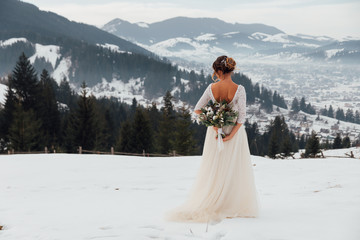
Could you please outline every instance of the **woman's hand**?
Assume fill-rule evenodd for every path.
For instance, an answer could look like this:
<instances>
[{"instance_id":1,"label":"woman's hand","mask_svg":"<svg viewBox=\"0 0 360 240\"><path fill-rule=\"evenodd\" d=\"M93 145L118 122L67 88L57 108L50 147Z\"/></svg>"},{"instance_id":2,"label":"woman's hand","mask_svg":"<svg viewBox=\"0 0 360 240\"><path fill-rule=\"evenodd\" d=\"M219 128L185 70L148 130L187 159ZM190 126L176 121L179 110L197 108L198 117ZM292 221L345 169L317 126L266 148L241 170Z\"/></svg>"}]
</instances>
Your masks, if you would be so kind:
<instances>
[{"instance_id":1,"label":"woman's hand","mask_svg":"<svg viewBox=\"0 0 360 240\"><path fill-rule=\"evenodd\" d=\"M218 134L218 128L214 126L213 125L213 129L217 132L215 133Z\"/></svg>"},{"instance_id":2,"label":"woman's hand","mask_svg":"<svg viewBox=\"0 0 360 240\"><path fill-rule=\"evenodd\" d=\"M233 136L233 134L229 134L231 135L227 135L224 139L223 137L223 142L225 142L231 140Z\"/></svg>"}]
</instances>

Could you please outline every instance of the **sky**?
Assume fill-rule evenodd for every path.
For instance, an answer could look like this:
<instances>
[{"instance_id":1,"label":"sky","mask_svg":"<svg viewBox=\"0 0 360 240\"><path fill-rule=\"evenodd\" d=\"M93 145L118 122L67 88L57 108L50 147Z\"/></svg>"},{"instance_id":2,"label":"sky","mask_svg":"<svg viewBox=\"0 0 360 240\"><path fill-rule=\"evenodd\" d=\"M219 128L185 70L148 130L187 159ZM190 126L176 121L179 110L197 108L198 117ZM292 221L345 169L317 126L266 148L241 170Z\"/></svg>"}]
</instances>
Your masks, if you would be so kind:
<instances>
[{"instance_id":1,"label":"sky","mask_svg":"<svg viewBox=\"0 0 360 240\"><path fill-rule=\"evenodd\" d=\"M152 23L179 16L194 17L215 17L230 23L262 23L276 27L289 34L306 34L318 36L327 36L340 38L348 36L360 37L360 0L242 0L228 0L224 1L204 0L131 0L55 0L22 0L38 6L42 10L51 11L68 18L68 19L101 27L108 22L115 18L119 18L133 23L138 22Z\"/></svg>"}]
</instances>

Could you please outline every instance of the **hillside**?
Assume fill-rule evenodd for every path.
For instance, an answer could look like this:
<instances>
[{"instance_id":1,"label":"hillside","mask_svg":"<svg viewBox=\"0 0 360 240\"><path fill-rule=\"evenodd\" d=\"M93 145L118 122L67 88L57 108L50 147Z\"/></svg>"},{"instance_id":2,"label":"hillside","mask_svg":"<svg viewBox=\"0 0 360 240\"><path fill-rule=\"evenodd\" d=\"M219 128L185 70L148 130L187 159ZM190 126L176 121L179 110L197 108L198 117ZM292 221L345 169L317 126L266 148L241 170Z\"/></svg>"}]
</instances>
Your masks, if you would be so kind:
<instances>
[{"instance_id":1,"label":"hillside","mask_svg":"<svg viewBox=\"0 0 360 240\"><path fill-rule=\"evenodd\" d=\"M165 222L162 217L165 211L176 206L184 201L194 180L201 161L201 156L166 158L150 158L122 156L57 154L38 155L10 155L0 157L0 196L0 225L5 227L0 232L0 238L6 240L25 239L29 240L48 239L210 239L252 239L256 240L279 239L336 240L340 239L355 240L359 239L358 223L360 219L360 196L359 159L344 158L276 160L252 156L255 181L261 205L260 216L254 219L246 218L226 219L219 223L185 223ZM335 155L344 155L347 149ZM359 149L353 149L360 158Z\"/></svg>"},{"instance_id":2,"label":"hillside","mask_svg":"<svg viewBox=\"0 0 360 240\"><path fill-rule=\"evenodd\" d=\"M93 26L81 23L74 22L54 13L40 10L34 5L17 0L2 0L0 4L1 8L0 21L0 40L21 37L27 38L29 41L47 45L56 43L59 39L68 38L74 40L82 41L92 44L112 44L118 46L120 50L134 52L134 53L151 54L148 51L130 42L115 36Z\"/></svg>"}]
</instances>

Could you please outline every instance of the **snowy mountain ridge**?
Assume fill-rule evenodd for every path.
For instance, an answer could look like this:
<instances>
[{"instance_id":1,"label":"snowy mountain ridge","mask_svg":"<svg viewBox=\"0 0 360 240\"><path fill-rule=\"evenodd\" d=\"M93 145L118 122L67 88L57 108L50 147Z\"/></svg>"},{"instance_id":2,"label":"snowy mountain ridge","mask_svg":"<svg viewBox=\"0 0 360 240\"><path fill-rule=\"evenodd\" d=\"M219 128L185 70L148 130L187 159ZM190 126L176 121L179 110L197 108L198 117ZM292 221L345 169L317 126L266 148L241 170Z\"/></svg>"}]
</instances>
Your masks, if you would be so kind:
<instances>
[{"instance_id":1,"label":"snowy mountain ridge","mask_svg":"<svg viewBox=\"0 0 360 240\"><path fill-rule=\"evenodd\" d=\"M352 37L346 37L337 39L326 36L313 36L302 34L291 35L285 33L280 30L264 25L259 29L259 25L243 24L242 28L237 28L235 24L230 24L214 18L205 19L201 18L172 18L158 23L148 24L148 28L139 28L137 24L132 24L126 21L119 19L115 19L104 25L103 29L135 43L140 46L161 56L166 57L175 61L180 58L187 61L208 64L219 55L229 55L236 58L263 59L270 59L288 61L311 61L352 62L355 57L360 63L360 39ZM347 46L342 49L330 47L334 43ZM167 33L167 29L179 29L178 33L173 31ZM191 24L188 30L183 24ZM211 29L208 25L213 26Z\"/></svg>"}]
</instances>

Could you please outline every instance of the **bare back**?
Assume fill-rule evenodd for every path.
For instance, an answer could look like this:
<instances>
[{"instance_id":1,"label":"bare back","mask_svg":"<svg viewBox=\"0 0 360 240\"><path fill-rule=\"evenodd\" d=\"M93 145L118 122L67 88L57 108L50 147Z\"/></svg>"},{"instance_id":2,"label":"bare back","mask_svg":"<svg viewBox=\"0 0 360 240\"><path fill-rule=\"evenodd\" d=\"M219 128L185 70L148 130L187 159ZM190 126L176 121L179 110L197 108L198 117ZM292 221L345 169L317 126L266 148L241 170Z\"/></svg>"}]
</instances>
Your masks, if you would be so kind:
<instances>
[{"instance_id":1,"label":"bare back","mask_svg":"<svg viewBox=\"0 0 360 240\"><path fill-rule=\"evenodd\" d=\"M215 99L219 102L225 99L228 102L226 103L230 103L233 99L237 90L238 86L237 84L231 81L225 82L220 81L211 85L211 90Z\"/></svg>"}]
</instances>

